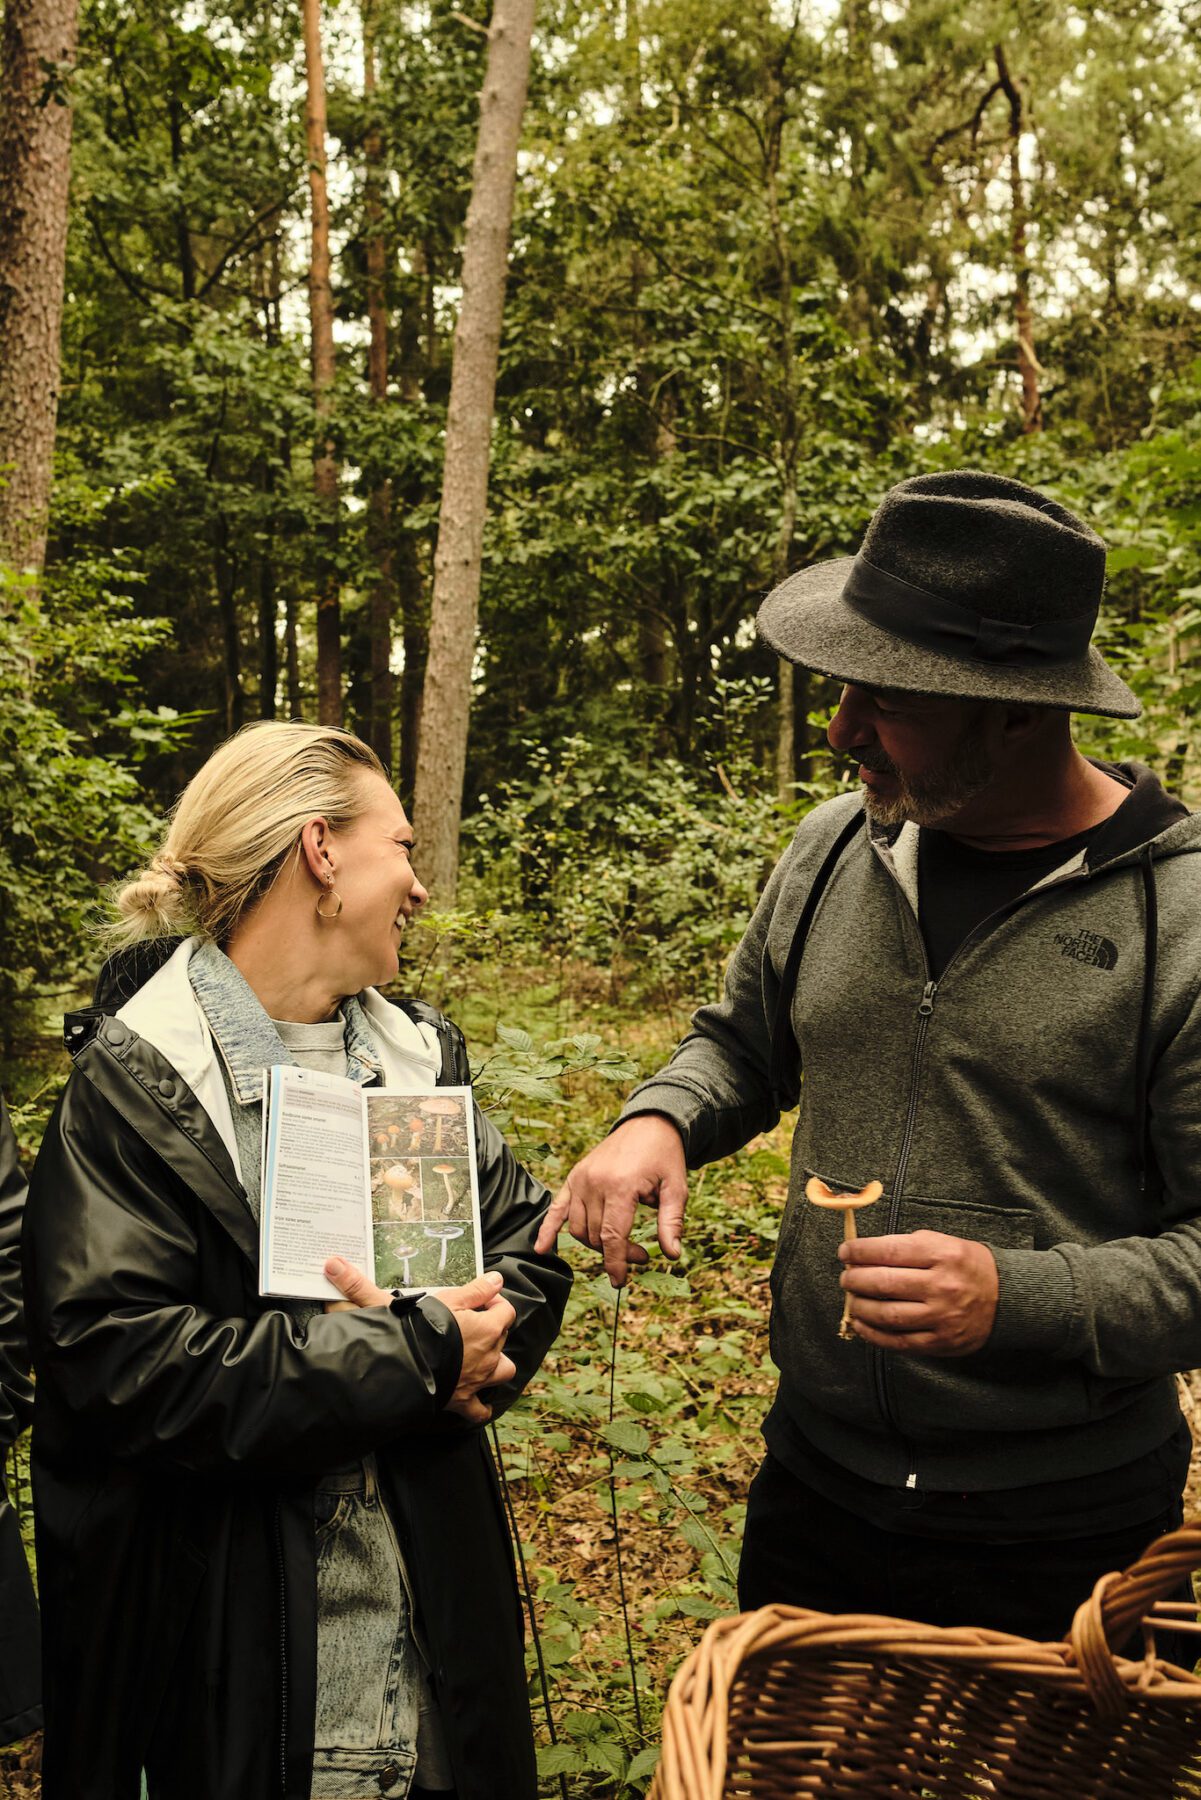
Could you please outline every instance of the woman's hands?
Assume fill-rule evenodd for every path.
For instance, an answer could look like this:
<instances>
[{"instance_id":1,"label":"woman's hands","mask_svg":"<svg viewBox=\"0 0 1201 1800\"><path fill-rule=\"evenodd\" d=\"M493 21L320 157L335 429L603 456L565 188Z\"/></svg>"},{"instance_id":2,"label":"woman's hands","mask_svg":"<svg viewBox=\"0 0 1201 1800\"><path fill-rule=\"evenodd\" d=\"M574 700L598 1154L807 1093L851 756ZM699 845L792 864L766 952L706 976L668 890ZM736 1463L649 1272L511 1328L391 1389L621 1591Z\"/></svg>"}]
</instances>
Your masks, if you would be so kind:
<instances>
[{"instance_id":1,"label":"woman's hands","mask_svg":"<svg viewBox=\"0 0 1201 1800\"><path fill-rule=\"evenodd\" d=\"M503 1279L499 1272L489 1272L461 1286L427 1291L454 1313L462 1341L462 1360L458 1383L444 1410L455 1414L471 1424L486 1424L493 1410L478 1398L480 1388L502 1384L516 1375L516 1366L503 1350L517 1313L501 1291ZM335 1256L324 1264L324 1274L344 1294L344 1300L325 1303L328 1311L391 1305L392 1295L374 1284L357 1267Z\"/></svg>"}]
</instances>

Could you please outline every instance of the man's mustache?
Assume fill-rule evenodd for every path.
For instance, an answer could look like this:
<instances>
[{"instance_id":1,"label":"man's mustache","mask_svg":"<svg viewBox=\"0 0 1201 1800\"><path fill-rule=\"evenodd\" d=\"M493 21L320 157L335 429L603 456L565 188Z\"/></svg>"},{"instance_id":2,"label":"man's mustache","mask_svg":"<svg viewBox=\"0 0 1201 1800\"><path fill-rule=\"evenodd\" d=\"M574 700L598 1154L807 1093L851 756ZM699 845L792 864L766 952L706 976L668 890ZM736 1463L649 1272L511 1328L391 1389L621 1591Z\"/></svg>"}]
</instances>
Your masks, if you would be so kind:
<instances>
[{"instance_id":1,"label":"man's mustache","mask_svg":"<svg viewBox=\"0 0 1201 1800\"><path fill-rule=\"evenodd\" d=\"M899 769L881 748L862 747L845 752L854 769L862 766L873 772L891 775L899 775Z\"/></svg>"}]
</instances>

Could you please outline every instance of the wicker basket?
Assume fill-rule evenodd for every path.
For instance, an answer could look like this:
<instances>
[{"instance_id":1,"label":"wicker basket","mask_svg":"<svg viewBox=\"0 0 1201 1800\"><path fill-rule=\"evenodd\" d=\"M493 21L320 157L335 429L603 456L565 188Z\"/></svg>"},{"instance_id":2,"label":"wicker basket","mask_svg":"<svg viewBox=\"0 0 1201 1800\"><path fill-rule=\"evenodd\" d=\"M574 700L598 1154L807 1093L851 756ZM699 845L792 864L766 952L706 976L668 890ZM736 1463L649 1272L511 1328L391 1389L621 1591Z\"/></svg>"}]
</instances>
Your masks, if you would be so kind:
<instances>
[{"instance_id":1,"label":"wicker basket","mask_svg":"<svg viewBox=\"0 0 1201 1800\"><path fill-rule=\"evenodd\" d=\"M1042 1643L977 1628L942 1629L880 1617L824 1614L779 1605L713 1623L672 1683L663 1720L663 1750L651 1800L787 1800L810 1793L831 1800L1145 1800L1201 1798L1201 1680L1157 1655L1153 1624L1199 1633L1193 1606L1165 1600L1201 1562L1201 1520L1159 1539L1127 1572L1105 1576L1076 1614L1069 1643ZM1110 1646L1137 1647L1139 1622L1144 1656L1133 1661Z\"/></svg>"}]
</instances>

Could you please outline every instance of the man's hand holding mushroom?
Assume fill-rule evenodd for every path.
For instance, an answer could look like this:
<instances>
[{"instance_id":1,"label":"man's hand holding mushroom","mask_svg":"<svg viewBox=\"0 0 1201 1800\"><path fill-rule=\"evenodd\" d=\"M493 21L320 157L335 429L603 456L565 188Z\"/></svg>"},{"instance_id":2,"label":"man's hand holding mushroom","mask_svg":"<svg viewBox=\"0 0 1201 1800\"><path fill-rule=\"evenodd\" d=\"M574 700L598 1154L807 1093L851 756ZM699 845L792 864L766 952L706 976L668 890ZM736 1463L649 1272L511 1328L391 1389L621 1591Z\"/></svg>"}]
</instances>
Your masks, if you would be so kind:
<instances>
[{"instance_id":1,"label":"man's hand holding mushroom","mask_svg":"<svg viewBox=\"0 0 1201 1800\"><path fill-rule=\"evenodd\" d=\"M842 1244L838 1252L844 1266L840 1284L851 1297L851 1328L862 1340L886 1351L935 1357L961 1357L982 1349L993 1331L999 1287L995 1258L987 1245L924 1229L910 1234L860 1238Z\"/></svg>"}]
</instances>

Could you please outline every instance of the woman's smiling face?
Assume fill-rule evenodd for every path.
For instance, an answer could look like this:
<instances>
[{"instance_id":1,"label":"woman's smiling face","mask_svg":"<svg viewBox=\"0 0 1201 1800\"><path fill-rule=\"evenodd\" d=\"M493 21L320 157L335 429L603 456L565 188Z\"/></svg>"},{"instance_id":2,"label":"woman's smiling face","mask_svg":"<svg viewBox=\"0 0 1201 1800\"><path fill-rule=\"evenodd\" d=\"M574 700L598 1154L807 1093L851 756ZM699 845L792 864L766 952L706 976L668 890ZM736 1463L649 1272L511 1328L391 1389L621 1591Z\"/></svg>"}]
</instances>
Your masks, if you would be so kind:
<instances>
[{"instance_id":1,"label":"woman's smiling face","mask_svg":"<svg viewBox=\"0 0 1201 1800\"><path fill-rule=\"evenodd\" d=\"M399 965L398 949L405 924L429 898L412 865L413 832L399 800L384 778L368 771L361 778L368 803L352 825L327 833L325 847L333 889L343 902L340 914L329 920L324 937L341 993L350 993L395 979Z\"/></svg>"}]
</instances>

